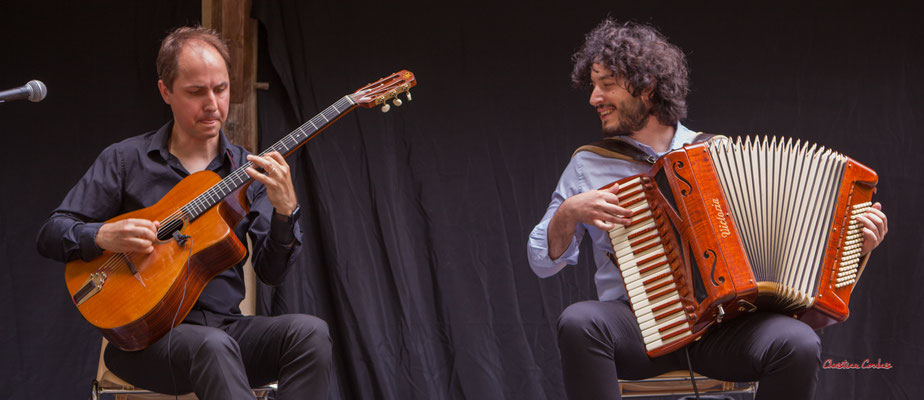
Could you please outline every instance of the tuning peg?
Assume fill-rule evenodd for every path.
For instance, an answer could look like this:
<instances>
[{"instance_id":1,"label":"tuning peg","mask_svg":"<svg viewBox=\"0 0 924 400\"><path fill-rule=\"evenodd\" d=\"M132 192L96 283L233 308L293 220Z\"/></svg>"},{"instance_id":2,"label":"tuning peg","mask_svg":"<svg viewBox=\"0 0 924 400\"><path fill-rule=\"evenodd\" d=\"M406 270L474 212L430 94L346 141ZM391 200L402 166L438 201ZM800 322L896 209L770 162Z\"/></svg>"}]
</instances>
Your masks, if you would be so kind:
<instances>
[{"instance_id":1,"label":"tuning peg","mask_svg":"<svg viewBox=\"0 0 924 400\"><path fill-rule=\"evenodd\" d=\"M412 100L412 97L410 92L409 89L406 93L407 100L410 101Z\"/></svg>"},{"instance_id":2,"label":"tuning peg","mask_svg":"<svg viewBox=\"0 0 924 400\"><path fill-rule=\"evenodd\" d=\"M401 99L397 97L396 97L393 102L394 105L397 106L401 106L403 103Z\"/></svg>"},{"instance_id":3,"label":"tuning peg","mask_svg":"<svg viewBox=\"0 0 924 400\"><path fill-rule=\"evenodd\" d=\"M382 107L381 110L383 113L387 113L390 109L390 105L386 102Z\"/></svg>"}]
</instances>

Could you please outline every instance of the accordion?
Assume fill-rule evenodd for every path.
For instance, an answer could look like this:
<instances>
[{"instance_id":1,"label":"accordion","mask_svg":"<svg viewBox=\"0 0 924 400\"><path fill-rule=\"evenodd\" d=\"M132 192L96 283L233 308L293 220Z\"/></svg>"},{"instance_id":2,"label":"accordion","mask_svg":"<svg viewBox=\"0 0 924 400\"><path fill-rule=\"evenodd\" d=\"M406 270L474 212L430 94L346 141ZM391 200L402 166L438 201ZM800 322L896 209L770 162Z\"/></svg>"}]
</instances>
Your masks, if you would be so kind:
<instances>
[{"instance_id":1,"label":"accordion","mask_svg":"<svg viewBox=\"0 0 924 400\"><path fill-rule=\"evenodd\" d=\"M862 269L860 257L862 226L856 217L868 210L877 180L875 171L837 152L803 142L773 138L735 140L719 137L664 154L647 173L616 181L621 206L633 212L628 226L618 225L609 232L613 248L612 259L619 268L649 356L656 357L674 351L699 338L712 325L755 310L770 310L791 315L818 329L847 319L849 297Z\"/></svg>"}]
</instances>

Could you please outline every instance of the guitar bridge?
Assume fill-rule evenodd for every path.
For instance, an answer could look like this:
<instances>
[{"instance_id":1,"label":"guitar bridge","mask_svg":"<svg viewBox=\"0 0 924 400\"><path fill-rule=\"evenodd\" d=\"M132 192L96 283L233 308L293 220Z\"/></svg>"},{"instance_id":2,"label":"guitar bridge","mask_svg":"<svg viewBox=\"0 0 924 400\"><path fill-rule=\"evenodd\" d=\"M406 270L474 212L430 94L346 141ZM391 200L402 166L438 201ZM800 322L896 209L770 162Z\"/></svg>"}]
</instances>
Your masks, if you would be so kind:
<instances>
[{"instance_id":1,"label":"guitar bridge","mask_svg":"<svg viewBox=\"0 0 924 400\"><path fill-rule=\"evenodd\" d=\"M92 273L84 285L75 294L72 298L77 307L100 291L107 277L105 272Z\"/></svg>"}]
</instances>

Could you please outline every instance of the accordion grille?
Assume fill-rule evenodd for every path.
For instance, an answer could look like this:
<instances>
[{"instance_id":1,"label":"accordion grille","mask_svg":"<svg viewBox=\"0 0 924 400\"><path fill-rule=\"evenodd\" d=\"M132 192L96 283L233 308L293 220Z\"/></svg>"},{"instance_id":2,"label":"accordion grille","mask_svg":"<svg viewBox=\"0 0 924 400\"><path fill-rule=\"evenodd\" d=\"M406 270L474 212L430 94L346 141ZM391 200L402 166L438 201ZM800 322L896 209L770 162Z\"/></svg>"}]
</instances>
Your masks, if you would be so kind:
<instances>
[{"instance_id":1,"label":"accordion grille","mask_svg":"<svg viewBox=\"0 0 924 400\"><path fill-rule=\"evenodd\" d=\"M748 137L743 140L717 140L709 143L709 153L714 166L756 280L767 284L782 292L782 300L794 307L810 305L817 293L829 228L833 218L839 187L848 159L840 153L806 142L763 138L752 140Z\"/></svg>"}]
</instances>

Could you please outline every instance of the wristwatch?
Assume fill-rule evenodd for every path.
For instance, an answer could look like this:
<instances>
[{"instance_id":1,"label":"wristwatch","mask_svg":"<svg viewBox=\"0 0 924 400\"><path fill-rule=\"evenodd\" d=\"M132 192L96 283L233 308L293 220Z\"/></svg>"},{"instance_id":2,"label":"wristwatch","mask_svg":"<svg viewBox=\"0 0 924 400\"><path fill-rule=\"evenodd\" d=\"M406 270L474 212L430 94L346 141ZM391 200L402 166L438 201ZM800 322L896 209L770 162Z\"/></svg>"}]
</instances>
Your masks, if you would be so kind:
<instances>
[{"instance_id":1,"label":"wristwatch","mask_svg":"<svg viewBox=\"0 0 924 400\"><path fill-rule=\"evenodd\" d=\"M273 217L281 222L285 222L288 223L297 220L300 213L300 207L298 204L293 211L289 215L285 215L281 214L274 210Z\"/></svg>"}]
</instances>

